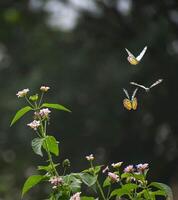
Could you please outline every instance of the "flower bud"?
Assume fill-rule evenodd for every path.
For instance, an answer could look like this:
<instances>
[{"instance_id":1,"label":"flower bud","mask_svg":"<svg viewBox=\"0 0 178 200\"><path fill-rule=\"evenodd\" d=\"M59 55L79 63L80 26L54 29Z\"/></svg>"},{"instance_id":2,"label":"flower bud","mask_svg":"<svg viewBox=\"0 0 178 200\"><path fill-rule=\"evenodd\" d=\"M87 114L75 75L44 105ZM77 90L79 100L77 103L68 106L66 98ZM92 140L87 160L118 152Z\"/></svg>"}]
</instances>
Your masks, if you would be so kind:
<instances>
[{"instance_id":1,"label":"flower bud","mask_svg":"<svg viewBox=\"0 0 178 200\"><path fill-rule=\"evenodd\" d=\"M114 163L110 165L114 168L119 168L122 164L124 162L117 162L119 163Z\"/></svg>"},{"instance_id":2,"label":"flower bud","mask_svg":"<svg viewBox=\"0 0 178 200\"><path fill-rule=\"evenodd\" d=\"M53 186L52 188L54 189L58 187L56 186L59 186L63 184L63 179L60 177L54 176L50 178L49 181Z\"/></svg>"},{"instance_id":3,"label":"flower bud","mask_svg":"<svg viewBox=\"0 0 178 200\"><path fill-rule=\"evenodd\" d=\"M65 159L62 164L63 167L70 167L70 163L69 159Z\"/></svg>"},{"instance_id":4,"label":"flower bud","mask_svg":"<svg viewBox=\"0 0 178 200\"><path fill-rule=\"evenodd\" d=\"M40 121L34 120L34 121L26 125L35 130L37 130L37 129L40 125Z\"/></svg>"},{"instance_id":5,"label":"flower bud","mask_svg":"<svg viewBox=\"0 0 178 200\"><path fill-rule=\"evenodd\" d=\"M133 173L134 172L134 168L133 165L130 165L128 166L124 169L125 174L126 173Z\"/></svg>"}]
</instances>

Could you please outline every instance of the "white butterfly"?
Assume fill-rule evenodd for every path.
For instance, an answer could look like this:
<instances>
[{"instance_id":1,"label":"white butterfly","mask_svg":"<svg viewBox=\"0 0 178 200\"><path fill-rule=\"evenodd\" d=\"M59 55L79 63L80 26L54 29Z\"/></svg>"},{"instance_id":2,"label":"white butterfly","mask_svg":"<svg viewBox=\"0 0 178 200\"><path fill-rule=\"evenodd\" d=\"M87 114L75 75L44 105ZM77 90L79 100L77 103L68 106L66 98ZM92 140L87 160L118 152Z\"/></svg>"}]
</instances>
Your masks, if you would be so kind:
<instances>
[{"instance_id":1,"label":"white butterfly","mask_svg":"<svg viewBox=\"0 0 178 200\"><path fill-rule=\"evenodd\" d=\"M131 85L134 85L143 89L147 92L152 88L159 84L164 80L162 79L158 79L157 81L150 86L148 87L146 87L140 84L134 82L130 82Z\"/></svg>"},{"instance_id":2,"label":"white butterfly","mask_svg":"<svg viewBox=\"0 0 178 200\"><path fill-rule=\"evenodd\" d=\"M144 48L138 56L136 58L126 47L125 49L128 54L128 57L127 58L130 64L135 65L137 65L141 60L145 53L147 49L147 46L144 47Z\"/></svg>"}]
</instances>

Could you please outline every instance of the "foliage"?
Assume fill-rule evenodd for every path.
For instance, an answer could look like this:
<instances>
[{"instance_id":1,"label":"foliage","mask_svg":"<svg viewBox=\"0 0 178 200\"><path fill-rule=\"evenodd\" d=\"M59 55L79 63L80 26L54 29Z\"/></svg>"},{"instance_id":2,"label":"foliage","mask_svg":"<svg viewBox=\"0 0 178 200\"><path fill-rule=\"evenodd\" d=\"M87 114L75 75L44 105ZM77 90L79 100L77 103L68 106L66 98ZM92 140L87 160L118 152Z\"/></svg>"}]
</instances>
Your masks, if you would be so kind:
<instances>
[{"instance_id":1,"label":"foliage","mask_svg":"<svg viewBox=\"0 0 178 200\"><path fill-rule=\"evenodd\" d=\"M42 182L48 182L51 186L51 191L48 197L49 200L81 200L91 200L100 199L107 200L124 197L129 200L156 200L160 195L166 199L173 200L172 192L169 186L165 185L166 184L156 182L148 183L147 178L149 167L147 163L135 165L136 166L130 165L122 169L123 162L114 163L110 166L104 168L100 165L94 165L94 158L93 154L85 157L89 163L89 168L77 173L70 172L66 174L66 170L70 167L70 162L68 159L64 160L61 166L53 161L53 156L59 156L59 143L54 136L48 135L47 125L49 124L51 111L49 108L70 112L70 110L59 104L43 103L43 96L49 89L49 87L42 86L40 95L36 94L31 96L28 96L29 89L25 89L17 93L18 98L25 98L27 102L30 106L20 109L12 120L11 125L15 124L17 121L29 111L33 111L33 121L27 125L36 132L36 136L31 143L34 153L43 157L44 151L47 158L46 163L48 164L44 166L38 166L37 170L40 171L40 175L33 175L28 178L24 184L22 191L22 197L33 187ZM82 189L83 184L95 191L92 197L86 196ZM64 173L58 173L57 167L61 168ZM105 177L103 181L101 177Z\"/></svg>"}]
</instances>

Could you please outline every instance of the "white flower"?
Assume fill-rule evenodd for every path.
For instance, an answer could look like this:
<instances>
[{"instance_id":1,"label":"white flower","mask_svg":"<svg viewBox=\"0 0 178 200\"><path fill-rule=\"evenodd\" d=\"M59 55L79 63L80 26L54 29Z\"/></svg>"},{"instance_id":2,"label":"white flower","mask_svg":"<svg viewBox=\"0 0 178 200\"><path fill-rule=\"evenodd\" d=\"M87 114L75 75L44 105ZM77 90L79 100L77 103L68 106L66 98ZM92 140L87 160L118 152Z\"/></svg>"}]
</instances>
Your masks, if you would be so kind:
<instances>
[{"instance_id":1,"label":"white flower","mask_svg":"<svg viewBox=\"0 0 178 200\"><path fill-rule=\"evenodd\" d=\"M56 187L60 185L63 183L63 179L60 177L54 176L50 178L49 181L53 186L52 188L54 189L58 188Z\"/></svg>"},{"instance_id":2,"label":"white flower","mask_svg":"<svg viewBox=\"0 0 178 200\"><path fill-rule=\"evenodd\" d=\"M78 192L74 194L70 199L71 200L80 200L80 196L81 192Z\"/></svg>"},{"instance_id":3,"label":"white flower","mask_svg":"<svg viewBox=\"0 0 178 200\"><path fill-rule=\"evenodd\" d=\"M118 182L119 180L119 176L117 174L110 172L108 172L108 176L111 180L113 182Z\"/></svg>"},{"instance_id":4,"label":"white flower","mask_svg":"<svg viewBox=\"0 0 178 200\"><path fill-rule=\"evenodd\" d=\"M40 89L42 92L46 92L51 88L46 86L45 86L41 86Z\"/></svg>"},{"instance_id":5,"label":"white flower","mask_svg":"<svg viewBox=\"0 0 178 200\"><path fill-rule=\"evenodd\" d=\"M51 114L51 111L47 108L43 108L45 109L41 109L39 112L39 113L41 117L46 117L47 118L50 112Z\"/></svg>"},{"instance_id":6,"label":"white flower","mask_svg":"<svg viewBox=\"0 0 178 200\"><path fill-rule=\"evenodd\" d=\"M26 96L26 95L29 91L28 87L27 89L23 89L23 90L17 92L19 93L15 94L19 97L18 98Z\"/></svg>"},{"instance_id":7,"label":"white flower","mask_svg":"<svg viewBox=\"0 0 178 200\"><path fill-rule=\"evenodd\" d=\"M114 163L110 165L114 168L119 168L122 164L124 162L117 162L119 163Z\"/></svg>"},{"instance_id":8,"label":"white flower","mask_svg":"<svg viewBox=\"0 0 178 200\"><path fill-rule=\"evenodd\" d=\"M40 121L34 120L34 121L26 125L35 130L37 130L37 129L40 125Z\"/></svg>"},{"instance_id":9,"label":"white flower","mask_svg":"<svg viewBox=\"0 0 178 200\"><path fill-rule=\"evenodd\" d=\"M93 154L88 155L90 156L86 156L86 158L89 162L90 161L94 160L94 158Z\"/></svg>"},{"instance_id":10,"label":"white flower","mask_svg":"<svg viewBox=\"0 0 178 200\"><path fill-rule=\"evenodd\" d=\"M125 174L126 173L130 173L134 172L134 168L133 165L130 165L128 166L124 169Z\"/></svg>"}]
</instances>

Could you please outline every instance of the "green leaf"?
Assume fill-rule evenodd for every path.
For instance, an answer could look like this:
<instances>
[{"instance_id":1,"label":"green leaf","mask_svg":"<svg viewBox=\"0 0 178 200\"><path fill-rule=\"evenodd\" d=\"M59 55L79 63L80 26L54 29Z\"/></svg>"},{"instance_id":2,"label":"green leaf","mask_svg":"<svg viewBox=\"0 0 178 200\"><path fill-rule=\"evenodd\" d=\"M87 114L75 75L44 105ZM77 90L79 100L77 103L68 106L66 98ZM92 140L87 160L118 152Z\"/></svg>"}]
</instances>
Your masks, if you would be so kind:
<instances>
[{"instance_id":1,"label":"green leaf","mask_svg":"<svg viewBox=\"0 0 178 200\"><path fill-rule=\"evenodd\" d=\"M59 150L58 143L55 138L54 136L46 136L44 139L43 143L43 147L47 152L49 149L50 152L57 156L59 155Z\"/></svg>"},{"instance_id":2,"label":"green leaf","mask_svg":"<svg viewBox=\"0 0 178 200\"><path fill-rule=\"evenodd\" d=\"M44 103L43 103L41 107L44 107L51 108L64 111L68 112L72 112L71 111L62 105L58 104Z\"/></svg>"},{"instance_id":3,"label":"green leaf","mask_svg":"<svg viewBox=\"0 0 178 200\"><path fill-rule=\"evenodd\" d=\"M37 137L39 138L34 138L31 143L32 148L34 152L38 155L43 156L42 150L41 150L44 140L44 138L41 138Z\"/></svg>"},{"instance_id":4,"label":"green leaf","mask_svg":"<svg viewBox=\"0 0 178 200\"><path fill-rule=\"evenodd\" d=\"M80 198L82 199L80 200L95 200L95 198L91 197L84 196Z\"/></svg>"},{"instance_id":5,"label":"green leaf","mask_svg":"<svg viewBox=\"0 0 178 200\"><path fill-rule=\"evenodd\" d=\"M111 197L117 195L119 197L124 196L122 195L126 195L133 191L133 190L138 188L139 187L135 184L130 183L123 185L122 188L116 189L111 193Z\"/></svg>"},{"instance_id":6,"label":"green leaf","mask_svg":"<svg viewBox=\"0 0 178 200\"><path fill-rule=\"evenodd\" d=\"M51 171L53 170L53 166L50 164L46 166L38 166L38 170L41 171L39 170L48 171L46 172ZM58 164L54 164L54 167L56 167L60 165L59 162Z\"/></svg>"},{"instance_id":7,"label":"green leaf","mask_svg":"<svg viewBox=\"0 0 178 200\"><path fill-rule=\"evenodd\" d=\"M87 173L81 173L80 175L82 182L86 184L86 185L90 187L96 183L98 175L97 177L97 175L95 176L91 175Z\"/></svg>"},{"instance_id":8,"label":"green leaf","mask_svg":"<svg viewBox=\"0 0 178 200\"><path fill-rule=\"evenodd\" d=\"M118 195L116 196L120 197L124 195L127 195L129 192L127 190L121 188L113 190L110 196L111 197Z\"/></svg>"},{"instance_id":9,"label":"green leaf","mask_svg":"<svg viewBox=\"0 0 178 200\"><path fill-rule=\"evenodd\" d=\"M111 185L111 182L109 177L107 177L104 182L103 185L103 187L106 187Z\"/></svg>"},{"instance_id":10,"label":"green leaf","mask_svg":"<svg viewBox=\"0 0 178 200\"><path fill-rule=\"evenodd\" d=\"M93 173L98 174L100 172L102 165L98 165L100 166L97 166L83 170L82 172L90 173L93 174Z\"/></svg>"},{"instance_id":11,"label":"green leaf","mask_svg":"<svg viewBox=\"0 0 178 200\"><path fill-rule=\"evenodd\" d=\"M171 189L168 185L161 183L157 182L153 182L148 186L152 186L157 188L165 192L167 196L167 200L173 200L173 194Z\"/></svg>"},{"instance_id":12,"label":"green leaf","mask_svg":"<svg viewBox=\"0 0 178 200\"><path fill-rule=\"evenodd\" d=\"M24 184L22 191L22 197L23 197L25 193L29 191L29 190L40 182L44 179L44 177L40 175L35 175L31 176L28 178Z\"/></svg>"},{"instance_id":13,"label":"green leaf","mask_svg":"<svg viewBox=\"0 0 178 200\"><path fill-rule=\"evenodd\" d=\"M30 106L27 106L23 108L18 111L17 112L11 122L10 126L11 126L17 122L23 115L25 115L28 111L33 110Z\"/></svg>"}]
</instances>

